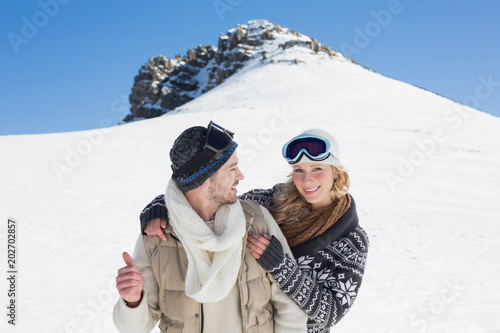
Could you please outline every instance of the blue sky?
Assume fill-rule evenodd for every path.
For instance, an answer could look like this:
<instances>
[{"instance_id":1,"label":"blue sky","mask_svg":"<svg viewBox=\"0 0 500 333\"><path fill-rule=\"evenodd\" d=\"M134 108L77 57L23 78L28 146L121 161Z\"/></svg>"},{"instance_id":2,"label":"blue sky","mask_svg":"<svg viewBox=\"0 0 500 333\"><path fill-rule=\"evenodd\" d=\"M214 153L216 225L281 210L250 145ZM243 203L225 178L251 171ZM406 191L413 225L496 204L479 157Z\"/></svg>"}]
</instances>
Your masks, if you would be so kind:
<instances>
[{"instance_id":1,"label":"blue sky","mask_svg":"<svg viewBox=\"0 0 500 333\"><path fill-rule=\"evenodd\" d=\"M217 45L219 35L241 23L254 19L266 19L312 37L383 75L418 86L500 117L500 1L378 0L371 1L217 0L200 1L160 0L130 1L25 0L21 1L2 1L0 5L0 36L1 100L0 135L49 133L91 129L117 124L128 112L128 96L139 68L151 57L160 54L173 57L201 44Z\"/></svg>"}]
</instances>

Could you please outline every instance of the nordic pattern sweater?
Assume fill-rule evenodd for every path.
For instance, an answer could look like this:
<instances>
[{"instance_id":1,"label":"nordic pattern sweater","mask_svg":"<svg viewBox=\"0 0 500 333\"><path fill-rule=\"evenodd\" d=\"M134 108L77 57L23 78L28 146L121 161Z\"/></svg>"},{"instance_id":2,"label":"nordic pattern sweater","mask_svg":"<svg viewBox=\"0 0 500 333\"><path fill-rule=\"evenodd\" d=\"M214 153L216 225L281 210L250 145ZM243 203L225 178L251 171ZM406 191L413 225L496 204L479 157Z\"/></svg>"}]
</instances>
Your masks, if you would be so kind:
<instances>
[{"instance_id":1,"label":"nordic pattern sweater","mask_svg":"<svg viewBox=\"0 0 500 333\"><path fill-rule=\"evenodd\" d=\"M307 329L308 333L327 333L331 327L338 323L349 310L357 296L364 274L369 242L367 234L359 224L354 201L351 197L351 206L339 220L323 234L291 249L293 254L297 258L296 262L283 252L281 244L275 237L269 247L258 261L264 269L270 272L279 287L301 307L308 315ZM148 221L157 218L168 219L163 194L155 198L141 213L141 233ZM283 184L278 184L271 189L263 190L253 190L240 196L241 200L252 200L267 208L273 205L273 195Z\"/></svg>"}]
</instances>

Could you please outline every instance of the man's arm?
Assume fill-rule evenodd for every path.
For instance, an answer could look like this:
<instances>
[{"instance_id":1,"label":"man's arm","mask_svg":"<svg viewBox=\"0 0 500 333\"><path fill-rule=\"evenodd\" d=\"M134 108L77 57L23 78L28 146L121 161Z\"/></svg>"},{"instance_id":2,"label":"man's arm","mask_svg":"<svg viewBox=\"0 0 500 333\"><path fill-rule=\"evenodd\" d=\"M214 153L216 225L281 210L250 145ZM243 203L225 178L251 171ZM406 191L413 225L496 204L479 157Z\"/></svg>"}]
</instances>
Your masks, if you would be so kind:
<instances>
[{"instance_id":1,"label":"man's arm","mask_svg":"<svg viewBox=\"0 0 500 333\"><path fill-rule=\"evenodd\" d=\"M272 282L271 289L271 301L275 310L274 317L275 333L290 333L307 332L307 314L287 295L286 295L274 281L271 275L270 277ZM284 236L278 225L267 210L261 206L267 225L267 233L273 236L283 244L283 249L292 259L293 256Z\"/></svg>"},{"instance_id":2,"label":"man's arm","mask_svg":"<svg viewBox=\"0 0 500 333\"><path fill-rule=\"evenodd\" d=\"M158 285L152 271L150 262L144 246L144 236L140 235L136 243L133 262L139 269L142 275L144 288L143 289L142 297L139 301L140 303L135 307L129 307L137 304L129 304L121 297L115 306L113 314L113 320L119 332L124 333L150 333L159 319L161 314L158 304Z\"/></svg>"}]
</instances>

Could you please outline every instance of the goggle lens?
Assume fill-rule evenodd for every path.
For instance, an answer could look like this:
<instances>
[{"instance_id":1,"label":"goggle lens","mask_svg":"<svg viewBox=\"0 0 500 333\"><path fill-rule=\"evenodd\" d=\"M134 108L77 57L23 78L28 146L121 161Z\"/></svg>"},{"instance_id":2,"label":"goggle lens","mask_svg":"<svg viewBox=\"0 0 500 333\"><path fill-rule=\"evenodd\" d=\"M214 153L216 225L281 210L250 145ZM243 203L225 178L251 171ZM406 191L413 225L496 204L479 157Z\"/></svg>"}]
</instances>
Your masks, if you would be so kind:
<instances>
[{"instance_id":1,"label":"goggle lens","mask_svg":"<svg viewBox=\"0 0 500 333\"><path fill-rule=\"evenodd\" d=\"M234 134L233 132L227 130L211 121L207 128L207 131L205 143L205 148L208 148L216 152L220 152L230 146L233 142L232 138Z\"/></svg>"},{"instance_id":2,"label":"goggle lens","mask_svg":"<svg viewBox=\"0 0 500 333\"><path fill-rule=\"evenodd\" d=\"M327 151L326 143L321 140L313 138L301 138L303 139L298 139L289 144L286 151L286 157L293 159L301 152L301 150L305 149L311 157L319 156Z\"/></svg>"}]
</instances>

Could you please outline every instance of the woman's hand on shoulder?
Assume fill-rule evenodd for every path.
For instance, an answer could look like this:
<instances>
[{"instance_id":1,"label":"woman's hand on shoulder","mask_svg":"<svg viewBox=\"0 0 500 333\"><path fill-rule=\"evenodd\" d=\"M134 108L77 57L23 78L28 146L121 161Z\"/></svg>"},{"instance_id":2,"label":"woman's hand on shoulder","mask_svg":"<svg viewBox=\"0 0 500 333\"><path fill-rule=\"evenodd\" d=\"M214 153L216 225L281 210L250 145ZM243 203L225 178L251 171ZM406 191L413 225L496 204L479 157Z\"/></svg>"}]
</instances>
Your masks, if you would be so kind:
<instances>
[{"instance_id":1,"label":"woman's hand on shoulder","mask_svg":"<svg viewBox=\"0 0 500 333\"><path fill-rule=\"evenodd\" d=\"M168 240L167 239L164 230L166 227L167 223L166 221L162 219L157 218L148 222L144 229L144 232L149 236L158 236L164 241Z\"/></svg>"}]
</instances>

